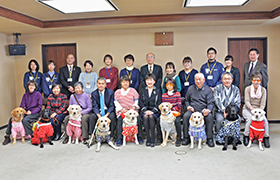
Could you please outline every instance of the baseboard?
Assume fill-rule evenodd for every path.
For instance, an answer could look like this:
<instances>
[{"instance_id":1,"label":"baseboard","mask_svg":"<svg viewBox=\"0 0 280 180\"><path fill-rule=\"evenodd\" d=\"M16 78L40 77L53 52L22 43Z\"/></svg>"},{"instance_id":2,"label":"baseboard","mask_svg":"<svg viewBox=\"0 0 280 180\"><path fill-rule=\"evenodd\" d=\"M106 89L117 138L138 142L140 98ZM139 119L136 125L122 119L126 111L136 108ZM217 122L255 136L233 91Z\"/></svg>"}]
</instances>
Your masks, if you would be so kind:
<instances>
[{"instance_id":1,"label":"baseboard","mask_svg":"<svg viewBox=\"0 0 280 180\"><path fill-rule=\"evenodd\" d=\"M268 120L269 123L280 123L280 120Z\"/></svg>"},{"instance_id":2,"label":"baseboard","mask_svg":"<svg viewBox=\"0 0 280 180\"><path fill-rule=\"evenodd\" d=\"M6 129L8 125L6 124L7 125L0 126L0 130L4 129L5 127Z\"/></svg>"}]
</instances>

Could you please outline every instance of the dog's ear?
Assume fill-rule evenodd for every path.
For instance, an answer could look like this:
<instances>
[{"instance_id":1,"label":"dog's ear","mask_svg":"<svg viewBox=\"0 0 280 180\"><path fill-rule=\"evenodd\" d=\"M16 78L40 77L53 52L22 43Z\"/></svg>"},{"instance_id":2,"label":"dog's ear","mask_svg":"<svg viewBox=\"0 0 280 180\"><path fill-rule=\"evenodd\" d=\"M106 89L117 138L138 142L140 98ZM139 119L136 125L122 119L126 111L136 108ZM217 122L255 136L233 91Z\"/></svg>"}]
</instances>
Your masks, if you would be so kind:
<instances>
[{"instance_id":1,"label":"dog's ear","mask_svg":"<svg viewBox=\"0 0 280 180\"><path fill-rule=\"evenodd\" d=\"M96 126L98 127L100 123L100 117L97 121L97 125Z\"/></svg>"},{"instance_id":2,"label":"dog's ear","mask_svg":"<svg viewBox=\"0 0 280 180\"><path fill-rule=\"evenodd\" d=\"M160 111L162 111L162 102L159 106Z\"/></svg>"},{"instance_id":3,"label":"dog's ear","mask_svg":"<svg viewBox=\"0 0 280 180\"><path fill-rule=\"evenodd\" d=\"M106 124L110 125L111 121L108 117L107 120L108 123Z\"/></svg>"},{"instance_id":4,"label":"dog's ear","mask_svg":"<svg viewBox=\"0 0 280 180\"><path fill-rule=\"evenodd\" d=\"M71 104L67 109L67 112L68 110L70 114L71 110Z\"/></svg>"},{"instance_id":5,"label":"dog's ear","mask_svg":"<svg viewBox=\"0 0 280 180\"><path fill-rule=\"evenodd\" d=\"M128 111L124 114L125 116L125 117L129 119L129 111Z\"/></svg>"},{"instance_id":6,"label":"dog's ear","mask_svg":"<svg viewBox=\"0 0 280 180\"><path fill-rule=\"evenodd\" d=\"M139 116L139 114L136 110L135 112L136 116Z\"/></svg>"},{"instance_id":7,"label":"dog's ear","mask_svg":"<svg viewBox=\"0 0 280 180\"><path fill-rule=\"evenodd\" d=\"M168 102L168 106L171 111L171 108L174 106L172 104Z\"/></svg>"},{"instance_id":8,"label":"dog's ear","mask_svg":"<svg viewBox=\"0 0 280 180\"><path fill-rule=\"evenodd\" d=\"M79 112L82 111L82 108L79 106L78 105Z\"/></svg>"},{"instance_id":9,"label":"dog's ear","mask_svg":"<svg viewBox=\"0 0 280 180\"><path fill-rule=\"evenodd\" d=\"M11 114L14 118L16 115L17 108L15 108L11 113Z\"/></svg>"},{"instance_id":10,"label":"dog's ear","mask_svg":"<svg viewBox=\"0 0 280 180\"><path fill-rule=\"evenodd\" d=\"M193 113L190 118L190 121L193 121Z\"/></svg>"},{"instance_id":11,"label":"dog's ear","mask_svg":"<svg viewBox=\"0 0 280 180\"><path fill-rule=\"evenodd\" d=\"M262 109L262 114L265 115L267 113L263 110Z\"/></svg>"}]
</instances>

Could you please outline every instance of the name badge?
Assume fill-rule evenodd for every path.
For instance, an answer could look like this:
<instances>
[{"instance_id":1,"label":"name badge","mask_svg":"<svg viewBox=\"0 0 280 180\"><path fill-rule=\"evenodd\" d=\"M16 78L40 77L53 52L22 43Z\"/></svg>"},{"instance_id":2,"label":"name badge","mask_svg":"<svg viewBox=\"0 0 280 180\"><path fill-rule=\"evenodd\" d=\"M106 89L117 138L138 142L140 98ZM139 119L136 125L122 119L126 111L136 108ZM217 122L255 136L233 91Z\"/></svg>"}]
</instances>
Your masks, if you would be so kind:
<instances>
[{"instance_id":1,"label":"name badge","mask_svg":"<svg viewBox=\"0 0 280 180\"><path fill-rule=\"evenodd\" d=\"M67 81L68 82L72 82L72 78L68 78Z\"/></svg>"},{"instance_id":2,"label":"name badge","mask_svg":"<svg viewBox=\"0 0 280 180\"><path fill-rule=\"evenodd\" d=\"M209 68L205 69L205 73L208 74L209 73L209 69L207 69Z\"/></svg>"},{"instance_id":3,"label":"name badge","mask_svg":"<svg viewBox=\"0 0 280 180\"><path fill-rule=\"evenodd\" d=\"M33 80L33 77L31 76L29 76L29 80Z\"/></svg>"},{"instance_id":4,"label":"name badge","mask_svg":"<svg viewBox=\"0 0 280 180\"><path fill-rule=\"evenodd\" d=\"M184 85L185 86L189 86L189 82L185 82Z\"/></svg>"},{"instance_id":5,"label":"name badge","mask_svg":"<svg viewBox=\"0 0 280 180\"><path fill-rule=\"evenodd\" d=\"M50 81L49 77L47 77L46 80L48 83Z\"/></svg>"},{"instance_id":6,"label":"name badge","mask_svg":"<svg viewBox=\"0 0 280 180\"><path fill-rule=\"evenodd\" d=\"M52 89L52 85L49 85L49 89Z\"/></svg>"},{"instance_id":7,"label":"name badge","mask_svg":"<svg viewBox=\"0 0 280 180\"><path fill-rule=\"evenodd\" d=\"M132 84L132 80L131 79L130 84Z\"/></svg>"},{"instance_id":8,"label":"name badge","mask_svg":"<svg viewBox=\"0 0 280 180\"><path fill-rule=\"evenodd\" d=\"M212 80L213 78L213 76L212 75L208 75L207 78L208 80Z\"/></svg>"},{"instance_id":9,"label":"name badge","mask_svg":"<svg viewBox=\"0 0 280 180\"><path fill-rule=\"evenodd\" d=\"M91 86L88 82L86 85L86 88L91 88Z\"/></svg>"},{"instance_id":10,"label":"name badge","mask_svg":"<svg viewBox=\"0 0 280 180\"><path fill-rule=\"evenodd\" d=\"M112 81L110 79L106 79L106 83L110 83Z\"/></svg>"}]
</instances>

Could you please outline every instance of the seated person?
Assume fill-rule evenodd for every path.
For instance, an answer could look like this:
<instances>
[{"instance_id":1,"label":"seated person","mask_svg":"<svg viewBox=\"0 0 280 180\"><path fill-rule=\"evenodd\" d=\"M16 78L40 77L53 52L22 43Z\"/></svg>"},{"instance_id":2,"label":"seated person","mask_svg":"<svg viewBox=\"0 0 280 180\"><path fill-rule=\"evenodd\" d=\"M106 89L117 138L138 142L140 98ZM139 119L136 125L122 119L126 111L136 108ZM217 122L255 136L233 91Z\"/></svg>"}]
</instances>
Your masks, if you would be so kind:
<instances>
[{"instance_id":1,"label":"seated person","mask_svg":"<svg viewBox=\"0 0 280 180\"><path fill-rule=\"evenodd\" d=\"M174 79L176 83L177 88L176 88L177 90L175 91L181 92L181 84L179 76L176 75L176 73L175 66L173 62L167 62L166 65L165 69L166 71L166 77L165 77L163 82L164 86L166 83L164 83L168 80L166 79ZM164 94L166 92L166 88L162 88L162 93Z\"/></svg>"},{"instance_id":2,"label":"seated person","mask_svg":"<svg viewBox=\"0 0 280 180\"><path fill-rule=\"evenodd\" d=\"M180 93L181 93L181 97L185 97L188 89L190 86L195 84L194 79L195 74L199 72L197 70L192 68L192 59L188 56L183 59L183 65L185 69L181 71L180 70L179 76L181 84L181 87L182 89Z\"/></svg>"},{"instance_id":3,"label":"seated person","mask_svg":"<svg viewBox=\"0 0 280 180\"><path fill-rule=\"evenodd\" d=\"M114 91L110 89L106 88L106 79L103 77L99 77L97 81L97 88L96 90L92 92L91 97L93 110L93 114L90 115L89 120L89 134L92 134L94 130L98 118L105 116L109 118L111 121L110 125L111 137L113 137L115 128L116 120L115 108L114 103Z\"/></svg>"},{"instance_id":4,"label":"seated person","mask_svg":"<svg viewBox=\"0 0 280 180\"><path fill-rule=\"evenodd\" d=\"M214 89L214 96L215 104L217 108L215 112L216 124L216 133L217 131L218 133L222 126L222 123L225 119L227 115L225 112L226 107L231 104L233 104L237 106L239 111L240 106L241 102L240 96L240 92L238 87L232 84L233 80L233 75L229 72L224 72L222 75L222 84L217 85ZM220 144L217 142L216 140L216 144Z\"/></svg>"},{"instance_id":5,"label":"seated person","mask_svg":"<svg viewBox=\"0 0 280 180\"><path fill-rule=\"evenodd\" d=\"M118 89L115 93L115 99L114 101L116 114L117 116L117 140L116 144L117 146L121 146L123 142L123 137L122 133L123 129L123 119L120 115L126 113L127 111L131 109L135 110L139 109L138 103L139 95L135 89L129 87L130 83L130 80L128 76L121 76L120 81L121 89ZM138 132L138 136L137 134L139 144L143 144L143 141L141 136L141 132L142 128L139 116L138 116L137 120Z\"/></svg>"},{"instance_id":6,"label":"seated person","mask_svg":"<svg viewBox=\"0 0 280 180\"><path fill-rule=\"evenodd\" d=\"M54 141L58 141L60 139L61 133L61 124L65 117L67 112L67 96L61 93L62 85L58 83L53 83L52 86L52 95L51 93L47 100L47 104L46 109L50 109L52 112L50 121L51 121L54 130L54 134L53 137Z\"/></svg>"},{"instance_id":7,"label":"seated person","mask_svg":"<svg viewBox=\"0 0 280 180\"><path fill-rule=\"evenodd\" d=\"M81 82L85 88L84 87L84 92L85 92L90 95L91 95L92 92L97 89L96 82L97 84L98 75L94 72L92 71L93 65L93 63L89 60L87 60L84 62L85 72L82 72L79 76L79 82Z\"/></svg>"},{"instance_id":8,"label":"seated person","mask_svg":"<svg viewBox=\"0 0 280 180\"><path fill-rule=\"evenodd\" d=\"M190 142L189 133L188 135L189 123L189 117L190 119L192 113L195 112L200 112L203 114L206 127L207 143L209 147L214 147L215 145L213 139L213 121L212 112L211 114L214 104L214 100L212 91L208 85L204 84L205 80L205 76L201 73L197 73L195 76L195 85L193 85L189 88L185 98L186 99L185 104L187 108L187 112L184 114L183 119L183 130L184 138L182 144L183 145L188 145Z\"/></svg>"},{"instance_id":9,"label":"seated person","mask_svg":"<svg viewBox=\"0 0 280 180\"><path fill-rule=\"evenodd\" d=\"M54 72L55 66L55 64L53 60L49 60L51 61L48 61L48 66L47 66L49 71L48 72L43 74L42 83L42 87L44 95L44 98L48 98L49 95L53 93L52 90L52 84L55 83L59 83L59 73L55 71Z\"/></svg>"},{"instance_id":10,"label":"seated person","mask_svg":"<svg viewBox=\"0 0 280 180\"><path fill-rule=\"evenodd\" d=\"M156 120L160 117L160 112L158 108L162 101L161 94L161 90L155 87L154 85L156 81L156 76L150 73L146 75L145 79L147 86L146 88L142 88L140 94L139 100L139 104L141 111L141 115L143 122L145 130L147 133L147 137L146 146L154 147L156 145L155 142L155 124L159 125L159 122ZM162 137L161 136L161 131L159 127L160 126L157 126L157 130L158 136L157 142L161 142Z\"/></svg>"},{"instance_id":11,"label":"seated person","mask_svg":"<svg viewBox=\"0 0 280 180\"><path fill-rule=\"evenodd\" d=\"M173 106L171 110L171 111L175 111L181 113L181 96L180 92L177 91L176 81L173 79L167 79L165 82L165 89L166 93L162 94L162 102L168 102L172 104ZM181 124L180 119L181 121L181 116L177 116L175 120L175 124L177 135L177 139L175 145L177 147L181 146Z\"/></svg>"},{"instance_id":12,"label":"seated person","mask_svg":"<svg viewBox=\"0 0 280 180\"><path fill-rule=\"evenodd\" d=\"M27 89L27 82L31 80L34 80L37 84L37 86L36 91L40 91L38 92L42 93L42 79L43 75L40 71L39 73L39 66L38 62L34 59L33 59L29 61L28 67L29 71L25 73L24 78L24 87L26 90L26 92L30 91Z\"/></svg>"},{"instance_id":13,"label":"seated person","mask_svg":"<svg viewBox=\"0 0 280 180\"><path fill-rule=\"evenodd\" d=\"M256 73L253 73L251 78L252 80L252 85L246 87L245 90L244 94L245 98L245 103L243 107L242 114L244 118L246 121L244 135L244 145L247 146L249 142L249 131L252 120L252 116L251 111L255 108L259 108L264 110L266 103L266 99L267 95L266 93L266 89L260 85L262 80L262 75L258 72L254 72ZM265 134L263 139L264 145L266 148L270 148L269 139L269 127L267 118L265 118Z\"/></svg>"},{"instance_id":14,"label":"seated person","mask_svg":"<svg viewBox=\"0 0 280 180\"><path fill-rule=\"evenodd\" d=\"M112 66L113 58L111 55L107 54L106 56L105 54L104 60L103 60L106 66L104 68L100 69L99 73L99 77L104 77L106 79L107 87L108 88L114 91L117 89L118 81L118 70L117 68Z\"/></svg>"},{"instance_id":15,"label":"seated person","mask_svg":"<svg viewBox=\"0 0 280 180\"><path fill-rule=\"evenodd\" d=\"M26 113L23 119L22 118L22 123L26 133L26 136L28 136L31 138L32 133L32 128L31 123L37 120L42 107L42 96L40 92L36 91L35 91L37 87L37 83L33 80L29 80L26 85L26 89L28 89L28 91L23 95L20 107L26 110ZM3 144L4 145L6 145L11 142L10 136L11 134L12 122L11 118L10 118L6 132L5 138Z\"/></svg>"},{"instance_id":16,"label":"seated person","mask_svg":"<svg viewBox=\"0 0 280 180\"><path fill-rule=\"evenodd\" d=\"M87 142L89 138L89 127L88 122L91 110L92 110L92 104L91 100L90 95L84 92L83 89L84 88L82 83L80 82L76 82L74 85L74 89L75 93L70 96L69 106L70 105L79 105L81 108L82 109L81 114L82 114L81 123L82 132L83 144L87 144ZM64 121L65 127L66 127L69 120L69 115L65 117ZM66 144L68 141L69 136L68 138L67 136L63 142L63 144Z\"/></svg>"},{"instance_id":17,"label":"seated person","mask_svg":"<svg viewBox=\"0 0 280 180\"><path fill-rule=\"evenodd\" d=\"M134 88L137 92L139 88L140 74L140 73L139 69L138 69L133 66L134 62L134 58L133 55L129 54L125 56L124 59L126 66L126 68L122 69L120 72L120 77L125 76L123 75L127 75L129 77L130 81L130 87Z\"/></svg>"}]
</instances>

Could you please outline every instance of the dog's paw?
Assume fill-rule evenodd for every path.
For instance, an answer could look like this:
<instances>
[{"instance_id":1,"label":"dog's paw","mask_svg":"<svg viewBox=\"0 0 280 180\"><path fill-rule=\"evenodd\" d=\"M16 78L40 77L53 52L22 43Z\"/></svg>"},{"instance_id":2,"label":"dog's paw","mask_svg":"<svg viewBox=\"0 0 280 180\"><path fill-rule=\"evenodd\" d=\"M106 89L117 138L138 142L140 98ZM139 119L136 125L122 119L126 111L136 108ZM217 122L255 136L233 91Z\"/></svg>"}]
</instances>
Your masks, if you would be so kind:
<instances>
[{"instance_id":1,"label":"dog's paw","mask_svg":"<svg viewBox=\"0 0 280 180\"><path fill-rule=\"evenodd\" d=\"M262 151L264 151L264 148L258 148Z\"/></svg>"},{"instance_id":2,"label":"dog's paw","mask_svg":"<svg viewBox=\"0 0 280 180\"><path fill-rule=\"evenodd\" d=\"M161 145L162 147L166 147L166 143L162 143Z\"/></svg>"},{"instance_id":3,"label":"dog's paw","mask_svg":"<svg viewBox=\"0 0 280 180\"><path fill-rule=\"evenodd\" d=\"M227 147L223 147L222 150L225 151L227 150Z\"/></svg>"},{"instance_id":4,"label":"dog's paw","mask_svg":"<svg viewBox=\"0 0 280 180\"><path fill-rule=\"evenodd\" d=\"M191 151L193 148L194 150L194 146L190 146Z\"/></svg>"},{"instance_id":5,"label":"dog's paw","mask_svg":"<svg viewBox=\"0 0 280 180\"><path fill-rule=\"evenodd\" d=\"M116 150L117 150L121 149L118 147L113 148Z\"/></svg>"},{"instance_id":6,"label":"dog's paw","mask_svg":"<svg viewBox=\"0 0 280 180\"><path fill-rule=\"evenodd\" d=\"M139 142L137 141L134 142L136 143L134 144L139 145Z\"/></svg>"},{"instance_id":7,"label":"dog's paw","mask_svg":"<svg viewBox=\"0 0 280 180\"><path fill-rule=\"evenodd\" d=\"M247 145L246 147L247 149L251 148L251 145Z\"/></svg>"},{"instance_id":8,"label":"dog's paw","mask_svg":"<svg viewBox=\"0 0 280 180\"><path fill-rule=\"evenodd\" d=\"M53 142L49 141L50 146L51 145L54 145Z\"/></svg>"},{"instance_id":9,"label":"dog's paw","mask_svg":"<svg viewBox=\"0 0 280 180\"><path fill-rule=\"evenodd\" d=\"M13 146L16 145L16 142L13 142L12 146L13 144Z\"/></svg>"},{"instance_id":10,"label":"dog's paw","mask_svg":"<svg viewBox=\"0 0 280 180\"><path fill-rule=\"evenodd\" d=\"M200 146L199 145L198 150L201 150L203 148Z\"/></svg>"},{"instance_id":11,"label":"dog's paw","mask_svg":"<svg viewBox=\"0 0 280 180\"><path fill-rule=\"evenodd\" d=\"M236 151L237 149L236 145L235 147L234 145L232 149Z\"/></svg>"},{"instance_id":12,"label":"dog's paw","mask_svg":"<svg viewBox=\"0 0 280 180\"><path fill-rule=\"evenodd\" d=\"M23 138L22 143L25 143L25 140Z\"/></svg>"},{"instance_id":13,"label":"dog's paw","mask_svg":"<svg viewBox=\"0 0 280 180\"><path fill-rule=\"evenodd\" d=\"M100 149L97 149L94 151L99 152L100 152Z\"/></svg>"},{"instance_id":14,"label":"dog's paw","mask_svg":"<svg viewBox=\"0 0 280 180\"><path fill-rule=\"evenodd\" d=\"M42 144L41 143L40 148L44 148L44 145Z\"/></svg>"}]
</instances>

